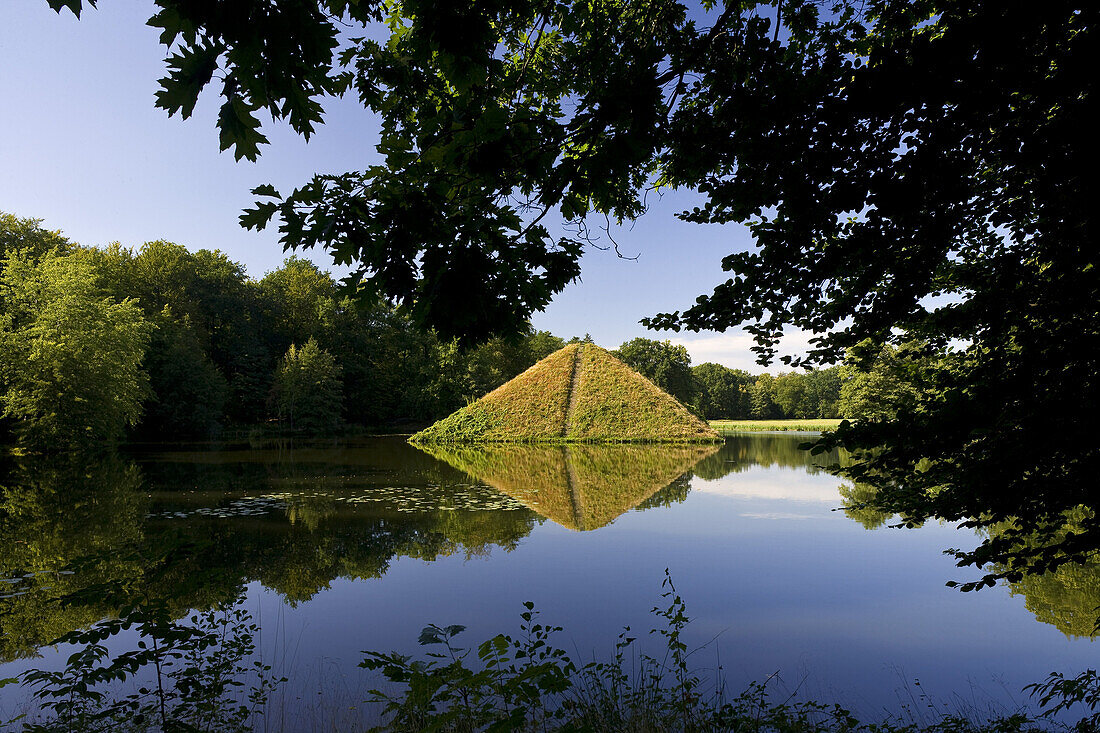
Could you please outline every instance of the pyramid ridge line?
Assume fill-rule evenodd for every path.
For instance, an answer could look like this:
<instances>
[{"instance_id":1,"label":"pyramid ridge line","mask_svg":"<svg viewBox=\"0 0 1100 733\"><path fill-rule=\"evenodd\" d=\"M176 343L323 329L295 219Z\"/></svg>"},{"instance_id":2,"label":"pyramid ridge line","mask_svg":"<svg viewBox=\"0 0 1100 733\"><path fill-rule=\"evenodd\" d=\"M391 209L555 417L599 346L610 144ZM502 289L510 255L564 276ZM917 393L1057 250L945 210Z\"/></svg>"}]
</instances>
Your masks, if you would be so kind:
<instances>
[{"instance_id":1,"label":"pyramid ridge line","mask_svg":"<svg viewBox=\"0 0 1100 733\"><path fill-rule=\"evenodd\" d=\"M584 344L578 344L573 356L573 361L570 379L570 389L563 422L562 431L562 439L568 439L572 425L572 416L575 409L579 383L581 360L584 349Z\"/></svg>"}]
</instances>

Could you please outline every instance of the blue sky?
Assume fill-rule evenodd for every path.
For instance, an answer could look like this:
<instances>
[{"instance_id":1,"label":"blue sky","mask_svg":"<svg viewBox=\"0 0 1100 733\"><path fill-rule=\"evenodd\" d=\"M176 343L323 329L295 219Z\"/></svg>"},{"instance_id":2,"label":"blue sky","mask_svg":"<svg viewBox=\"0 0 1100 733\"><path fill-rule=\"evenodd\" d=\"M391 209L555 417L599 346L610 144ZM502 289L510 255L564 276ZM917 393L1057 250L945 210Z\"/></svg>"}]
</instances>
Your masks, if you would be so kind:
<instances>
[{"instance_id":1,"label":"blue sky","mask_svg":"<svg viewBox=\"0 0 1100 733\"><path fill-rule=\"evenodd\" d=\"M39 219L84 245L103 245L116 240L130 247L161 238L193 248L221 249L257 277L278 266L284 256L273 232L249 232L238 227L237 216L253 200L248 190L264 182L289 190L316 172L357 170L375 161L376 119L351 99L327 100L326 123L307 144L281 123L266 124L265 133L271 141L257 162L235 162L229 152L219 153L215 125L216 97L206 94L191 119L170 118L152 105L166 52L145 22L153 12L152 3L136 0L104 2L77 21L68 11L56 15L43 0L5 1L0 8L0 211ZM557 297L546 312L533 317L535 326L565 337L590 333L598 343L612 348L633 337L670 338L687 346L695 364L710 361L755 371L748 337L736 330L723 334L650 333L637 322L644 316L684 308L725 278L719 267L723 255L747 248L751 242L743 227L687 225L672 216L692 199L690 193L674 192L655 202L646 216L615 234L622 252L638 259L625 261L610 251L589 250L582 261L582 279ZM332 263L324 252L305 253L327 269ZM794 349L805 340L795 335L789 345Z\"/></svg>"}]
</instances>

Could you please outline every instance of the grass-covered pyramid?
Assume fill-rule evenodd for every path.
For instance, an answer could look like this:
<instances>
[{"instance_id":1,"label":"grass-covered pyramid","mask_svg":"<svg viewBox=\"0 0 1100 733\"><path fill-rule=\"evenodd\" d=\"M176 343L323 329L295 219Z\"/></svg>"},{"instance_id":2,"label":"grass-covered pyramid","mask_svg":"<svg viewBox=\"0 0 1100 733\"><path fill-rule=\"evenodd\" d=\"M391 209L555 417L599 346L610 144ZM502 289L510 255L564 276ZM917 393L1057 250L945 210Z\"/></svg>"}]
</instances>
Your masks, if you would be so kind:
<instances>
[{"instance_id":1,"label":"grass-covered pyramid","mask_svg":"<svg viewBox=\"0 0 1100 733\"><path fill-rule=\"evenodd\" d=\"M718 442L722 438L704 422L688 411L681 403L605 350L592 343L570 345L550 355L502 386L413 436L411 441L418 443L535 442L640 442L673 443Z\"/></svg>"}]
</instances>

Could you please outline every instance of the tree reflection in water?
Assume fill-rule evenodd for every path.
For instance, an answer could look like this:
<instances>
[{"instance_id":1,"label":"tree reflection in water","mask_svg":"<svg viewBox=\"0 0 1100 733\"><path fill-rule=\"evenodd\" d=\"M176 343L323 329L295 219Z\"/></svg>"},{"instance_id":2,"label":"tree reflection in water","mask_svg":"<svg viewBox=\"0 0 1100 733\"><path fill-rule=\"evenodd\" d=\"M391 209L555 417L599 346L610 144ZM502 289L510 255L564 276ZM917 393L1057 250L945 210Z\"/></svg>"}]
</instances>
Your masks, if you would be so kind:
<instances>
[{"instance_id":1,"label":"tree reflection in water","mask_svg":"<svg viewBox=\"0 0 1100 733\"><path fill-rule=\"evenodd\" d=\"M693 475L712 480L758 467L788 468L817 473L846 459L841 453L812 456L798 448L804 436L735 436L721 446L577 446L545 448L518 446L448 451L441 461L396 439L324 447L234 446L212 449L8 459L0 486L0 661L27 657L69 632L115 616L122 607L155 603L177 619L192 609L208 609L236 598L247 583L257 580L293 604L312 598L337 578L379 578L401 556L429 561L453 555L478 556L515 549L545 517L572 529L593 530L607 525L624 511L667 506L686 499ZM1072 636L1093 637L1100 598L1100 559L1039 575L1014 578L1007 585L1037 618ZM842 486L838 502L847 515L870 530L891 520L865 508L867 487ZM1066 531L1073 531L1073 517L1067 517Z\"/></svg>"},{"instance_id":2,"label":"tree reflection in water","mask_svg":"<svg viewBox=\"0 0 1100 733\"><path fill-rule=\"evenodd\" d=\"M380 578L397 556L430 560L458 553L485 555L494 547L512 550L541 518L485 486L472 485L466 476L392 440L388 450L343 451L217 451L124 457L113 454L21 459L6 467L0 506L0 658L5 661L34 655L37 649L72 631L116 614L122 606L160 603L178 618L193 608L209 608L236 596L247 582L257 581L281 594L290 604L309 599L336 578Z\"/></svg>"}]
</instances>

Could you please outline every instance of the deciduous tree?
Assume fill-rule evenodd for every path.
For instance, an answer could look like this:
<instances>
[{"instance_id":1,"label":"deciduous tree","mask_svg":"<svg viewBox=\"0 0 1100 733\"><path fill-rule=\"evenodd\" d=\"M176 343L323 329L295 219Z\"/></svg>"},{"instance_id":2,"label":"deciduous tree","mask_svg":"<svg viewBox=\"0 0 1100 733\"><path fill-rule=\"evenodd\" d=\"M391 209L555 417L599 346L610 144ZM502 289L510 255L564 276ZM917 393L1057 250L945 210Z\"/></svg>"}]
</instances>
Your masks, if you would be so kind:
<instances>
[{"instance_id":1,"label":"deciduous tree","mask_svg":"<svg viewBox=\"0 0 1100 733\"><path fill-rule=\"evenodd\" d=\"M343 388L341 370L330 353L320 348L312 338L301 347L292 344L284 357L275 374L272 392L272 400L280 420L284 421L290 430L303 430L313 432L321 432L334 429L340 421Z\"/></svg>"},{"instance_id":2,"label":"deciduous tree","mask_svg":"<svg viewBox=\"0 0 1100 733\"><path fill-rule=\"evenodd\" d=\"M751 411L750 389L755 380L752 376L742 370L734 370L712 362L708 362L692 368L696 394L696 405L699 412L705 419L737 419L749 417Z\"/></svg>"},{"instance_id":3,"label":"deciduous tree","mask_svg":"<svg viewBox=\"0 0 1100 733\"><path fill-rule=\"evenodd\" d=\"M265 275L259 282L259 287L269 321L267 327L273 337L279 339L278 352L284 351L291 343L305 343L310 338L320 339L323 344L327 341L333 327L337 308L336 293L337 286L329 274L307 259L293 256L286 259L281 267Z\"/></svg>"},{"instance_id":4,"label":"deciduous tree","mask_svg":"<svg viewBox=\"0 0 1100 733\"><path fill-rule=\"evenodd\" d=\"M72 243L58 231L52 231L42 228L42 219L22 218L0 211L0 263L8 252L22 251L26 256L35 259L51 252L63 254L72 250Z\"/></svg>"},{"instance_id":5,"label":"deciduous tree","mask_svg":"<svg viewBox=\"0 0 1100 733\"><path fill-rule=\"evenodd\" d=\"M91 261L84 253L61 255L52 252L34 260L26 251L8 252L0 277L4 312L0 314L0 403L4 416L17 419L20 437L37 448L57 450L119 440L127 427L137 423L147 391L147 377L141 366L151 327L133 300L114 301L99 288Z\"/></svg>"},{"instance_id":6,"label":"deciduous tree","mask_svg":"<svg viewBox=\"0 0 1100 733\"><path fill-rule=\"evenodd\" d=\"M694 403L695 385L690 363L690 356L684 346L639 337L624 343L611 353L687 406Z\"/></svg>"}]
</instances>

